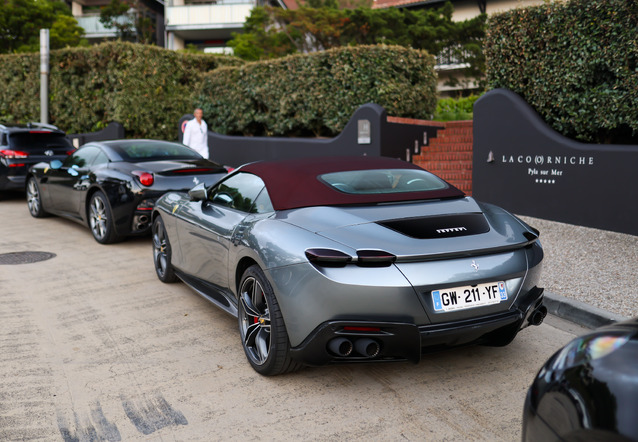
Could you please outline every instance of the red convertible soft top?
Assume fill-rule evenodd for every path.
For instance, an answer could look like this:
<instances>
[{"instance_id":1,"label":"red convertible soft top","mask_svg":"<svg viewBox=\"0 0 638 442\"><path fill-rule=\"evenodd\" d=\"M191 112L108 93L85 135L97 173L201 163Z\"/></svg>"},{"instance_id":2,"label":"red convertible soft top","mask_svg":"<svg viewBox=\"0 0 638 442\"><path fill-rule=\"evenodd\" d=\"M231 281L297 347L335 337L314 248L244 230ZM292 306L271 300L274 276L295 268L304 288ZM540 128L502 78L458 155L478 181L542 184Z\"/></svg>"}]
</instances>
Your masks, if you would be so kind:
<instances>
[{"instance_id":1,"label":"red convertible soft top","mask_svg":"<svg viewBox=\"0 0 638 442\"><path fill-rule=\"evenodd\" d=\"M391 158L362 156L358 157L326 157L256 162L241 167L242 171L257 175L264 181L275 210L284 210L304 207L344 205L359 205L392 202L464 197L464 193L448 183L446 188L435 190L372 194L356 194L342 192L320 180L320 176L328 173L363 170L394 169L423 169L411 163Z\"/></svg>"}]
</instances>

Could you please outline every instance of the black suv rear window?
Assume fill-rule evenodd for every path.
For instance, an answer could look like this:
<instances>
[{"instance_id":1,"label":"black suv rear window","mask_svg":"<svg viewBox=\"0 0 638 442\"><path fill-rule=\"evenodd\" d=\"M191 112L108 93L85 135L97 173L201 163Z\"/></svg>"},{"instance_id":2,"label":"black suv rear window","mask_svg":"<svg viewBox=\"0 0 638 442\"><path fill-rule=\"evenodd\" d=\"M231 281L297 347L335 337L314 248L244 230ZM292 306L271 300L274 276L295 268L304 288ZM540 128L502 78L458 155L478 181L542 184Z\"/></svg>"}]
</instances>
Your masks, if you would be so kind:
<instances>
[{"instance_id":1,"label":"black suv rear window","mask_svg":"<svg viewBox=\"0 0 638 442\"><path fill-rule=\"evenodd\" d=\"M49 148L62 147L71 149L73 148L69 140L62 134L47 132L21 132L17 133L9 134L10 148L18 150L27 151L31 148Z\"/></svg>"}]
</instances>

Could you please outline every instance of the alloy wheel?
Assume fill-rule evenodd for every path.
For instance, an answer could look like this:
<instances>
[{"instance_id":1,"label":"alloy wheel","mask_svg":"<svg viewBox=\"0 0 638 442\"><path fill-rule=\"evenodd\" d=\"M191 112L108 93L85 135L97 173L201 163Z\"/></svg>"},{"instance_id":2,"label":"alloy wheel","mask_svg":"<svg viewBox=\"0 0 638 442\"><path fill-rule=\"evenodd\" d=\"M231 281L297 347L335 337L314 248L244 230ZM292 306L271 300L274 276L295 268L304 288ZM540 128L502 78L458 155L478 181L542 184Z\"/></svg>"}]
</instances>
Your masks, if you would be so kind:
<instances>
[{"instance_id":1,"label":"alloy wheel","mask_svg":"<svg viewBox=\"0 0 638 442\"><path fill-rule=\"evenodd\" d=\"M99 196L94 196L91 201L90 208L90 223L91 229L95 237L99 239L103 239L107 233L108 218L105 203Z\"/></svg>"},{"instance_id":2,"label":"alloy wheel","mask_svg":"<svg viewBox=\"0 0 638 442\"><path fill-rule=\"evenodd\" d=\"M167 254L167 240L165 231L161 223L155 223L153 230L153 253L155 265L158 275L161 278L165 277L168 265Z\"/></svg>"},{"instance_id":3,"label":"alloy wheel","mask_svg":"<svg viewBox=\"0 0 638 442\"><path fill-rule=\"evenodd\" d=\"M40 214L41 204L40 199L40 195L39 190L36 183L34 179L30 179L27 186L27 200L28 208L32 216L36 217Z\"/></svg>"},{"instance_id":4,"label":"alloy wheel","mask_svg":"<svg viewBox=\"0 0 638 442\"><path fill-rule=\"evenodd\" d=\"M246 352L255 364L260 365L265 363L269 355L271 342L271 325L270 312L267 299L262 286L258 280L252 276L244 280L240 291L241 315L240 330Z\"/></svg>"}]
</instances>

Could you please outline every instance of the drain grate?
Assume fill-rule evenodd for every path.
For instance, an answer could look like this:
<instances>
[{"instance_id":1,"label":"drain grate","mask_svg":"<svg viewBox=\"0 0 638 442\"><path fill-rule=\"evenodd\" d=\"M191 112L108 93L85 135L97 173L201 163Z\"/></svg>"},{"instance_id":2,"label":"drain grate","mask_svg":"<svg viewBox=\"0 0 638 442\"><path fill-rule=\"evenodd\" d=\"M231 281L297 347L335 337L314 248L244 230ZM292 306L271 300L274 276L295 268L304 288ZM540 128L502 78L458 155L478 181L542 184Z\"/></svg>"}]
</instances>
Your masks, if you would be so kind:
<instances>
[{"instance_id":1,"label":"drain grate","mask_svg":"<svg viewBox=\"0 0 638 442\"><path fill-rule=\"evenodd\" d=\"M25 252L15 252L0 254L0 265L12 265L27 264L39 262L54 258L56 254L47 252L33 251L27 251Z\"/></svg>"}]
</instances>

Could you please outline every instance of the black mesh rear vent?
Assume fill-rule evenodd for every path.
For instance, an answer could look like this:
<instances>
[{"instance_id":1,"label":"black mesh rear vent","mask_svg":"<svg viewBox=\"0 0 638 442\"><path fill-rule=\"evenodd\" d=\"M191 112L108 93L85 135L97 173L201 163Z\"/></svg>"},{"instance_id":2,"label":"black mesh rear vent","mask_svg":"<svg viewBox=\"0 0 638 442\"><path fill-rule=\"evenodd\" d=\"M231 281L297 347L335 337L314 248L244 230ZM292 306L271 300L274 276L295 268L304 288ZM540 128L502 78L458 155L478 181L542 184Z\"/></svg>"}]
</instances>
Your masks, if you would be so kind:
<instances>
[{"instance_id":1,"label":"black mesh rear vent","mask_svg":"<svg viewBox=\"0 0 638 442\"><path fill-rule=\"evenodd\" d=\"M412 218L396 220L380 221L378 224L398 232L407 236L419 239L430 239L455 237L479 234L488 232L490 227L482 213L473 213L471 214L449 215L426 217Z\"/></svg>"}]
</instances>

